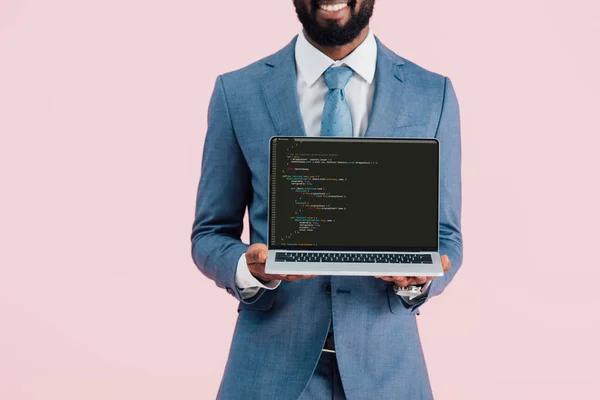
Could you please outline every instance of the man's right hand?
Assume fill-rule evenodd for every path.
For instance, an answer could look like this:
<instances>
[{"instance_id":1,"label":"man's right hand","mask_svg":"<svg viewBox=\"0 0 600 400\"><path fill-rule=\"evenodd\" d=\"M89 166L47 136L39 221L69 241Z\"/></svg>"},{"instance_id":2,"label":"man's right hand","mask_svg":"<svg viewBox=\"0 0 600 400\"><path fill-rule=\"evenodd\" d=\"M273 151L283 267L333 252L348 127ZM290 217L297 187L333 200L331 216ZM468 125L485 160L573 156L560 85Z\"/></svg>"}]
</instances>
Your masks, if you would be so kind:
<instances>
[{"instance_id":1,"label":"man's right hand","mask_svg":"<svg viewBox=\"0 0 600 400\"><path fill-rule=\"evenodd\" d=\"M316 277L318 275L291 275L269 274L265 273L265 265L268 253L268 249L266 245L261 243L257 243L250 246L245 254L247 265L253 276L263 283L274 280L283 280L292 282L298 280Z\"/></svg>"}]
</instances>

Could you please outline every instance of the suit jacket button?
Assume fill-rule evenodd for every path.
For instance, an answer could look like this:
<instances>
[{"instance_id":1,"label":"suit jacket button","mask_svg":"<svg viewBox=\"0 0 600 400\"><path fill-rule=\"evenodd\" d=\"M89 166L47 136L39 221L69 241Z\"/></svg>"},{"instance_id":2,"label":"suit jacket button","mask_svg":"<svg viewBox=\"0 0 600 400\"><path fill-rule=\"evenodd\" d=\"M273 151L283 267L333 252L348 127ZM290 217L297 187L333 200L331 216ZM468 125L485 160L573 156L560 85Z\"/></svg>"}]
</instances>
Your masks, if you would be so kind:
<instances>
[{"instance_id":1,"label":"suit jacket button","mask_svg":"<svg viewBox=\"0 0 600 400\"><path fill-rule=\"evenodd\" d=\"M328 294L331 294L331 284L324 284L323 287L324 292Z\"/></svg>"},{"instance_id":2,"label":"suit jacket button","mask_svg":"<svg viewBox=\"0 0 600 400\"><path fill-rule=\"evenodd\" d=\"M231 288L227 287L226 290L230 295L234 295L234 292Z\"/></svg>"}]
</instances>

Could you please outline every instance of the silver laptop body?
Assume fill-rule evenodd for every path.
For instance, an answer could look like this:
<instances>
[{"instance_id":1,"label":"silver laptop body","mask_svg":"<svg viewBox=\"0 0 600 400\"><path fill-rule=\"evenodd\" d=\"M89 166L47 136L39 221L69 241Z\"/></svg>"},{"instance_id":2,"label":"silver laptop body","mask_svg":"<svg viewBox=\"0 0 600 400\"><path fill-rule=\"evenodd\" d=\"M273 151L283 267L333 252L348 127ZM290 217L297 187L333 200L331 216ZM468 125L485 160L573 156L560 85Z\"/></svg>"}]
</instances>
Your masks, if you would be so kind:
<instances>
[{"instance_id":1,"label":"silver laptop body","mask_svg":"<svg viewBox=\"0 0 600 400\"><path fill-rule=\"evenodd\" d=\"M268 254L265 271L270 274L384 276L443 276L439 251L439 143L436 139L406 138L341 138L276 136L270 139L268 201Z\"/></svg>"}]
</instances>

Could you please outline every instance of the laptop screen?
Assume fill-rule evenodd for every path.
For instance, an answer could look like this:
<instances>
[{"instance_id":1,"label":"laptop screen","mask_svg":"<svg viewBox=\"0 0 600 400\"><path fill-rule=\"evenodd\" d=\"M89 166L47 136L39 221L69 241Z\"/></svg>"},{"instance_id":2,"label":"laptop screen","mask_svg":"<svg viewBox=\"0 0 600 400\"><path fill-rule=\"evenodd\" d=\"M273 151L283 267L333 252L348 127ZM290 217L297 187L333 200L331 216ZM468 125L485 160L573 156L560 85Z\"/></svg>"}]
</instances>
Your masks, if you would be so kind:
<instances>
[{"instance_id":1,"label":"laptop screen","mask_svg":"<svg viewBox=\"0 0 600 400\"><path fill-rule=\"evenodd\" d=\"M286 137L273 137L271 141L269 196L269 249L304 250L386 251L438 251L439 143L434 139Z\"/></svg>"}]
</instances>

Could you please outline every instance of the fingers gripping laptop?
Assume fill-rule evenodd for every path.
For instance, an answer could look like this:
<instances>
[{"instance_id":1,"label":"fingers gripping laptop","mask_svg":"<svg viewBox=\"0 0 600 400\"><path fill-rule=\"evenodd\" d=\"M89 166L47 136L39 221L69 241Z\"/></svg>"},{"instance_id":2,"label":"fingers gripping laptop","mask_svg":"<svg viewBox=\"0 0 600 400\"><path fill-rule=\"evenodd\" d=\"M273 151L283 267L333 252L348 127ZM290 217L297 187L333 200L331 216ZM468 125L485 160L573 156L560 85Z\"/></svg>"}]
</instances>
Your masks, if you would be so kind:
<instances>
[{"instance_id":1,"label":"fingers gripping laptop","mask_svg":"<svg viewBox=\"0 0 600 400\"><path fill-rule=\"evenodd\" d=\"M443 272L439 251L439 142L435 139L383 138L277 137L270 140L268 235L268 255L265 271L272 274L387 276L442 276Z\"/></svg>"}]
</instances>

